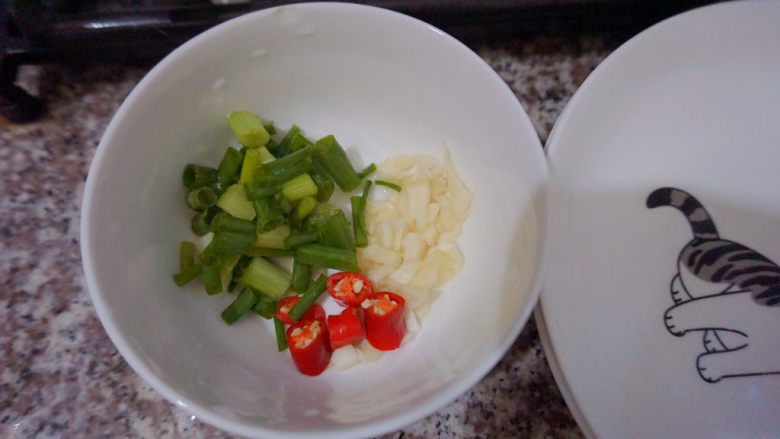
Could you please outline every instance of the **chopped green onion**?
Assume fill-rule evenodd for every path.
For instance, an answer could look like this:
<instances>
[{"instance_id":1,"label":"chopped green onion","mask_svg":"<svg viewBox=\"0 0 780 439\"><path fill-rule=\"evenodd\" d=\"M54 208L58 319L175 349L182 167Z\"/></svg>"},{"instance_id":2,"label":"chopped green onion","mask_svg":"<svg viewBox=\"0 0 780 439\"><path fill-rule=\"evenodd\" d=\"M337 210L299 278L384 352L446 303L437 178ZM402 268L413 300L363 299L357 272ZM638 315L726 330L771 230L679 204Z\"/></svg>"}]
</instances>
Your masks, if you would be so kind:
<instances>
[{"instance_id":1,"label":"chopped green onion","mask_svg":"<svg viewBox=\"0 0 780 439\"><path fill-rule=\"evenodd\" d=\"M284 243L285 239L290 233L290 228L288 224L283 224L266 232L259 233L255 236L254 245L258 247L273 248L282 249L287 248Z\"/></svg>"},{"instance_id":2,"label":"chopped green onion","mask_svg":"<svg viewBox=\"0 0 780 439\"><path fill-rule=\"evenodd\" d=\"M262 125L264 128L269 135L274 135L278 132L277 131L272 120Z\"/></svg>"},{"instance_id":3,"label":"chopped green onion","mask_svg":"<svg viewBox=\"0 0 780 439\"><path fill-rule=\"evenodd\" d=\"M291 289L298 293L303 293L308 289L311 278L311 266L307 264L302 263L295 258L293 260L293 267L291 277Z\"/></svg>"},{"instance_id":4,"label":"chopped green onion","mask_svg":"<svg viewBox=\"0 0 780 439\"><path fill-rule=\"evenodd\" d=\"M231 215L237 218L247 220L251 220L255 218L255 210L251 202L247 198L242 184L234 184L226 189L224 193L219 198L216 205L218 206Z\"/></svg>"},{"instance_id":5,"label":"chopped green onion","mask_svg":"<svg viewBox=\"0 0 780 439\"><path fill-rule=\"evenodd\" d=\"M243 284L247 285L262 293L266 294L273 298L279 298L286 292L290 285L289 277L281 270L263 258L261 257L255 257L246 268L240 280Z\"/></svg>"},{"instance_id":6,"label":"chopped green onion","mask_svg":"<svg viewBox=\"0 0 780 439\"><path fill-rule=\"evenodd\" d=\"M299 262L311 265L345 271L359 272L359 268L355 251L327 246L319 244L305 244L297 247L295 257Z\"/></svg>"},{"instance_id":7,"label":"chopped green onion","mask_svg":"<svg viewBox=\"0 0 780 439\"><path fill-rule=\"evenodd\" d=\"M268 231L276 227L284 222L284 216L282 211L277 207L273 197L263 197L252 201L252 205L257 217L256 228L259 233Z\"/></svg>"},{"instance_id":8,"label":"chopped green onion","mask_svg":"<svg viewBox=\"0 0 780 439\"><path fill-rule=\"evenodd\" d=\"M260 154L261 164L265 164L273 161L277 159L276 158L266 147L259 147L258 150Z\"/></svg>"},{"instance_id":9,"label":"chopped green onion","mask_svg":"<svg viewBox=\"0 0 780 439\"><path fill-rule=\"evenodd\" d=\"M295 251L290 249L267 248L263 247L254 247L247 253L251 256L258 257L289 257L295 255Z\"/></svg>"},{"instance_id":10,"label":"chopped green onion","mask_svg":"<svg viewBox=\"0 0 780 439\"><path fill-rule=\"evenodd\" d=\"M312 147L306 147L304 148L275 160L261 165L254 172L254 181L263 185L277 185L285 182L297 176L307 172L312 168Z\"/></svg>"},{"instance_id":11,"label":"chopped green onion","mask_svg":"<svg viewBox=\"0 0 780 439\"><path fill-rule=\"evenodd\" d=\"M225 231L216 232L207 247L214 255L224 255L238 253L246 254L252 249L255 238L255 234L249 234L237 232Z\"/></svg>"},{"instance_id":12,"label":"chopped green onion","mask_svg":"<svg viewBox=\"0 0 780 439\"><path fill-rule=\"evenodd\" d=\"M365 226L365 210L366 200L359 196L352 196L350 199L351 203L353 223L354 235L355 243L356 247L362 248L368 246L368 233Z\"/></svg>"},{"instance_id":13,"label":"chopped green onion","mask_svg":"<svg viewBox=\"0 0 780 439\"><path fill-rule=\"evenodd\" d=\"M368 193L372 183L373 182L367 180L361 196L352 196L350 199L351 204L355 244L358 247L366 247L368 244L368 234L365 222L365 211Z\"/></svg>"},{"instance_id":14,"label":"chopped green onion","mask_svg":"<svg viewBox=\"0 0 780 439\"><path fill-rule=\"evenodd\" d=\"M196 252L195 244L190 241L181 241L180 246L180 262L179 266L180 270L182 270L194 264L194 256Z\"/></svg>"},{"instance_id":15,"label":"chopped green onion","mask_svg":"<svg viewBox=\"0 0 780 439\"><path fill-rule=\"evenodd\" d=\"M293 224L298 224L311 213L316 206L317 202L314 198L310 197L304 197L298 204L295 208L290 219Z\"/></svg>"},{"instance_id":16,"label":"chopped green onion","mask_svg":"<svg viewBox=\"0 0 780 439\"><path fill-rule=\"evenodd\" d=\"M402 188L398 185L393 183L382 180L375 180L375 183L378 185L384 186L396 191L396 192L400 192Z\"/></svg>"},{"instance_id":17,"label":"chopped green onion","mask_svg":"<svg viewBox=\"0 0 780 439\"><path fill-rule=\"evenodd\" d=\"M256 227L253 222L233 217L225 212L219 212L214 218L211 223L210 228L212 232L232 232L248 234L253 236L256 232Z\"/></svg>"},{"instance_id":18,"label":"chopped green onion","mask_svg":"<svg viewBox=\"0 0 780 439\"><path fill-rule=\"evenodd\" d=\"M316 301L327 288L327 275L320 275L308 288L297 302L293 305L288 314L293 321L297 322Z\"/></svg>"},{"instance_id":19,"label":"chopped green onion","mask_svg":"<svg viewBox=\"0 0 780 439\"><path fill-rule=\"evenodd\" d=\"M246 150L244 160L242 165L239 179L239 183L246 185L247 183L251 181L254 172L256 168L262 164L261 161L260 148L254 148Z\"/></svg>"},{"instance_id":20,"label":"chopped green onion","mask_svg":"<svg viewBox=\"0 0 780 439\"><path fill-rule=\"evenodd\" d=\"M241 143L248 148L257 148L265 145L270 138L269 134L265 129L259 117L253 113L246 111L238 111L230 113L227 117L227 122L233 132Z\"/></svg>"},{"instance_id":21,"label":"chopped green onion","mask_svg":"<svg viewBox=\"0 0 780 439\"><path fill-rule=\"evenodd\" d=\"M221 312L221 317L226 324L231 325L240 318L243 314L254 306L258 302L258 298L254 291L249 287L245 287L235 300Z\"/></svg>"},{"instance_id":22,"label":"chopped green onion","mask_svg":"<svg viewBox=\"0 0 780 439\"><path fill-rule=\"evenodd\" d=\"M370 175L375 172L377 168L375 164L373 163L372 163L364 169L360 172L359 171L358 176L362 179Z\"/></svg>"},{"instance_id":23,"label":"chopped green onion","mask_svg":"<svg viewBox=\"0 0 780 439\"><path fill-rule=\"evenodd\" d=\"M274 200L279 208L286 215L293 211L294 207L291 202L287 200L287 199L280 191L274 195Z\"/></svg>"},{"instance_id":24,"label":"chopped green onion","mask_svg":"<svg viewBox=\"0 0 780 439\"><path fill-rule=\"evenodd\" d=\"M270 319L273 318L277 307L277 301L264 294L257 293L258 299L257 303L254 306L252 310L266 319Z\"/></svg>"},{"instance_id":25,"label":"chopped green onion","mask_svg":"<svg viewBox=\"0 0 780 439\"><path fill-rule=\"evenodd\" d=\"M333 180L331 179L323 165L315 157L313 161L313 166L310 175L314 181L318 188L317 197L317 201L324 202L329 200L334 191L335 187Z\"/></svg>"},{"instance_id":26,"label":"chopped green onion","mask_svg":"<svg viewBox=\"0 0 780 439\"><path fill-rule=\"evenodd\" d=\"M189 164L185 166L182 176L182 179L184 186L190 189L195 189L201 187L210 185L217 182L219 178L219 174L216 169L193 164Z\"/></svg>"},{"instance_id":27,"label":"chopped green onion","mask_svg":"<svg viewBox=\"0 0 780 439\"><path fill-rule=\"evenodd\" d=\"M277 156L282 157L287 155L294 151L291 147L292 142L295 137L300 135L300 128L296 125L294 123L290 129L282 139L274 150Z\"/></svg>"},{"instance_id":28,"label":"chopped green onion","mask_svg":"<svg viewBox=\"0 0 780 439\"><path fill-rule=\"evenodd\" d=\"M243 273L245 269L251 261L252 257L248 255L239 255L239 259L236 262L231 273L231 282L236 283Z\"/></svg>"},{"instance_id":29,"label":"chopped green onion","mask_svg":"<svg viewBox=\"0 0 780 439\"><path fill-rule=\"evenodd\" d=\"M299 133L298 135L294 136L289 146L290 150L293 152L308 146L310 146L314 144Z\"/></svg>"},{"instance_id":30,"label":"chopped green onion","mask_svg":"<svg viewBox=\"0 0 780 439\"><path fill-rule=\"evenodd\" d=\"M200 263L186 267L182 268L180 272L173 276L174 282L179 286L183 286L199 276L201 276L203 267Z\"/></svg>"},{"instance_id":31,"label":"chopped green onion","mask_svg":"<svg viewBox=\"0 0 780 439\"><path fill-rule=\"evenodd\" d=\"M344 213L341 209L336 209L328 212L315 215L312 220L311 223L319 236L319 240L323 245L347 249L354 249L354 242L353 233L350 229L350 225Z\"/></svg>"},{"instance_id":32,"label":"chopped green onion","mask_svg":"<svg viewBox=\"0 0 780 439\"><path fill-rule=\"evenodd\" d=\"M267 186L263 185L253 182L249 182L244 184L244 189L247 197L250 201L254 201L266 197L271 197L275 195L280 190L278 186Z\"/></svg>"},{"instance_id":33,"label":"chopped green onion","mask_svg":"<svg viewBox=\"0 0 780 439\"><path fill-rule=\"evenodd\" d=\"M289 249L294 248L300 245L308 243L317 241L319 239L319 235L317 233L309 232L304 232L300 233L292 233L284 239L283 243L284 247Z\"/></svg>"},{"instance_id":34,"label":"chopped green onion","mask_svg":"<svg viewBox=\"0 0 780 439\"><path fill-rule=\"evenodd\" d=\"M304 173L286 182L281 185L281 191L284 196L290 203L305 197L311 197L316 195L318 191L316 184L308 173Z\"/></svg>"},{"instance_id":35,"label":"chopped green onion","mask_svg":"<svg viewBox=\"0 0 780 439\"><path fill-rule=\"evenodd\" d=\"M233 277L234 270L243 255L237 254L230 254L222 258L222 262L220 266L220 274L223 286L227 285L228 286L223 290L227 291L231 291L231 283L235 283Z\"/></svg>"},{"instance_id":36,"label":"chopped green onion","mask_svg":"<svg viewBox=\"0 0 780 439\"><path fill-rule=\"evenodd\" d=\"M361 178L357 175L344 150L338 143L333 135L329 135L317 141L314 146L314 153L325 168L330 176L344 193L353 191L360 183Z\"/></svg>"},{"instance_id":37,"label":"chopped green onion","mask_svg":"<svg viewBox=\"0 0 780 439\"><path fill-rule=\"evenodd\" d=\"M220 270L219 266L214 262L203 265L202 275L203 281L207 294L212 295L220 293L223 290Z\"/></svg>"},{"instance_id":38,"label":"chopped green onion","mask_svg":"<svg viewBox=\"0 0 780 439\"><path fill-rule=\"evenodd\" d=\"M206 209L215 205L217 201L217 195L214 190L207 186L204 186L190 191L187 195L187 204L191 209L200 211Z\"/></svg>"},{"instance_id":39,"label":"chopped green onion","mask_svg":"<svg viewBox=\"0 0 780 439\"><path fill-rule=\"evenodd\" d=\"M284 323L277 317L273 317L275 332L277 343L277 347L279 352L286 350L288 346L284 327Z\"/></svg>"},{"instance_id":40,"label":"chopped green onion","mask_svg":"<svg viewBox=\"0 0 780 439\"><path fill-rule=\"evenodd\" d=\"M239 182L246 186L249 182L253 181L253 177L257 168L261 165L275 160L275 157L270 153L266 147L260 147L258 148L248 149L245 154L244 162L241 170Z\"/></svg>"},{"instance_id":41,"label":"chopped green onion","mask_svg":"<svg viewBox=\"0 0 780 439\"><path fill-rule=\"evenodd\" d=\"M228 185L232 183L242 166L242 162L244 159L241 153L233 147L228 147L217 169L219 174L220 180L224 185Z\"/></svg>"},{"instance_id":42,"label":"chopped green onion","mask_svg":"<svg viewBox=\"0 0 780 439\"><path fill-rule=\"evenodd\" d=\"M219 209L215 207L209 209L198 212L191 220L191 228L194 233L199 236L203 236L210 231L210 225Z\"/></svg>"}]
</instances>

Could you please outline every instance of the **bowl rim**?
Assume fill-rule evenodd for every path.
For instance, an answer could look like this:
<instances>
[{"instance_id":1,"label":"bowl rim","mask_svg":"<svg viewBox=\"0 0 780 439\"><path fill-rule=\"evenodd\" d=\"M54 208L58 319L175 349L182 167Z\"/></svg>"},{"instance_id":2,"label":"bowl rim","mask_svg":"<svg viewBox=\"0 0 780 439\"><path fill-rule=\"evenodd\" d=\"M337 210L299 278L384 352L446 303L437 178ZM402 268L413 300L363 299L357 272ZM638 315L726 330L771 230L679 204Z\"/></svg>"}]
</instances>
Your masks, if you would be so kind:
<instances>
[{"instance_id":1,"label":"bowl rim","mask_svg":"<svg viewBox=\"0 0 780 439\"><path fill-rule=\"evenodd\" d=\"M462 42L434 26L416 18L384 8L361 4L333 2L305 2L267 8L248 13L221 23L195 36L172 51L147 72L124 100L106 128L89 167L82 200L80 228L80 246L87 290L100 321L110 339L124 359L141 378L168 401L206 423L228 432L249 437L293 438L311 437L322 438L364 437L378 435L405 427L439 410L480 381L504 356L529 320L539 298L547 253L545 244L548 232L546 222L537 224L536 265L532 271L532 282L527 286L528 296L514 324L494 350L487 355L480 364L448 383L424 402L398 412L385 418L353 424L347 424L324 432L280 430L226 418L182 395L157 375L141 357L113 321L109 307L99 286L103 283L94 269L93 243L90 228L93 197L101 172L101 166L115 134L129 110L137 104L145 88L162 72L168 69L180 59L189 55L189 51L214 35L259 19L281 8L314 8L368 11L413 26L421 26L441 36L454 50L463 51L486 72L486 77L507 93L514 94L506 83L480 56ZM528 115L518 99L513 104L519 117L517 121L527 132L536 133ZM546 185L549 175L545 153L538 136L533 136L538 146L536 158ZM546 206L537 207L537 217L546 214ZM538 202L537 194L532 194L532 203ZM542 202L546 205L546 186Z\"/></svg>"}]
</instances>

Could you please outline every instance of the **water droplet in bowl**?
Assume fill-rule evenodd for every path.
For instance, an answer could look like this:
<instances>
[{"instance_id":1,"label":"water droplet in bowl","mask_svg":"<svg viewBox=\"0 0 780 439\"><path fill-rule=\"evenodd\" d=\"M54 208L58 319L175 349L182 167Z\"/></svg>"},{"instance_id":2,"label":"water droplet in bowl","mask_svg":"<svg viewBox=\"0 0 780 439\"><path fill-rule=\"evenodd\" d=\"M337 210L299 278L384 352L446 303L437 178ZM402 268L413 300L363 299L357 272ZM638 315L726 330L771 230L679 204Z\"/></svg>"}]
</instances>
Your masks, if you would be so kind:
<instances>
[{"instance_id":1,"label":"water droplet in bowl","mask_svg":"<svg viewBox=\"0 0 780 439\"><path fill-rule=\"evenodd\" d=\"M293 35L306 37L314 35L316 33L316 29L310 26L302 26L294 30Z\"/></svg>"},{"instance_id":2,"label":"water droplet in bowl","mask_svg":"<svg viewBox=\"0 0 780 439\"><path fill-rule=\"evenodd\" d=\"M217 91L222 89L225 88L226 84L226 80L224 78L220 78L216 80L213 85L213 90Z\"/></svg>"},{"instance_id":3,"label":"water droplet in bowl","mask_svg":"<svg viewBox=\"0 0 780 439\"><path fill-rule=\"evenodd\" d=\"M251 56L254 58L260 58L264 57L269 53L268 49L262 48L257 48L251 52Z\"/></svg>"},{"instance_id":4,"label":"water droplet in bowl","mask_svg":"<svg viewBox=\"0 0 780 439\"><path fill-rule=\"evenodd\" d=\"M217 99L216 102L217 105L223 105L225 102L224 98L221 97Z\"/></svg>"}]
</instances>

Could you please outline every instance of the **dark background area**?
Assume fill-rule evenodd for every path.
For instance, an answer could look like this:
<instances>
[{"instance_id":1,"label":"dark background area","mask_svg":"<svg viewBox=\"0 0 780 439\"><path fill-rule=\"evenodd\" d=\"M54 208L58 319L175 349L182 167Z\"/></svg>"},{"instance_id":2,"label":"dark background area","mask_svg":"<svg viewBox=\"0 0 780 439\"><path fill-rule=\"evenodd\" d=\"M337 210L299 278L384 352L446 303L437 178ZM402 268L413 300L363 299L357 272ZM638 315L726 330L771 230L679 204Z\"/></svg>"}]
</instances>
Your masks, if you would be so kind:
<instances>
[{"instance_id":1,"label":"dark background area","mask_svg":"<svg viewBox=\"0 0 780 439\"><path fill-rule=\"evenodd\" d=\"M205 0L0 0L0 114L10 121L18 123L34 120L43 112L43 103L15 83L18 67L25 64L104 62L138 63L155 61L197 34L221 22L252 11L295 2L291 1L254 0L228 4ZM434 25L471 46L501 38L535 34L552 35L608 31L614 34L630 36L663 19L691 8L715 2L710 0L407 0L376 0L354 2L382 7L410 15Z\"/></svg>"}]
</instances>

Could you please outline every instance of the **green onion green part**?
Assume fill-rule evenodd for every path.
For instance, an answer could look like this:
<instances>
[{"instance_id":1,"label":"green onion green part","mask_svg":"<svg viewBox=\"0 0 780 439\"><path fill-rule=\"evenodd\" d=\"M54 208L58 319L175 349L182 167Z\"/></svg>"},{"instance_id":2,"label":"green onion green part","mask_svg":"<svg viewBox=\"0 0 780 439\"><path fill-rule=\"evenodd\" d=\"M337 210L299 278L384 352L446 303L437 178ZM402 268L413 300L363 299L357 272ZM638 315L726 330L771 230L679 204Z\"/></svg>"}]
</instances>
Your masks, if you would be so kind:
<instances>
[{"instance_id":1,"label":"green onion green part","mask_svg":"<svg viewBox=\"0 0 780 439\"><path fill-rule=\"evenodd\" d=\"M328 174L327 171L321 163L314 157L312 169L310 175L314 181L318 188L317 197L317 201L324 202L328 201L334 192L335 184Z\"/></svg>"},{"instance_id":2,"label":"green onion green part","mask_svg":"<svg viewBox=\"0 0 780 439\"><path fill-rule=\"evenodd\" d=\"M230 113L227 117L227 122L233 132L241 143L248 148L257 148L265 145L271 137L265 129L259 117L253 113L246 111L237 111Z\"/></svg>"},{"instance_id":3,"label":"green onion green part","mask_svg":"<svg viewBox=\"0 0 780 439\"><path fill-rule=\"evenodd\" d=\"M354 250L350 250L326 246L321 244L305 244L297 247L295 257L300 262L305 264L345 271L359 272L359 268L356 255Z\"/></svg>"},{"instance_id":4,"label":"green onion green part","mask_svg":"<svg viewBox=\"0 0 780 439\"><path fill-rule=\"evenodd\" d=\"M287 155L293 152L291 145L295 137L300 135L300 130L297 125L293 124L289 131L285 135L279 143L274 150L277 156L282 157Z\"/></svg>"},{"instance_id":5,"label":"green onion green part","mask_svg":"<svg viewBox=\"0 0 780 439\"><path fill-rule=\"evenodd\" d=\"M179 273L175 274L173 277L175 283L180 287L185 285L197 277L201 276L203 267L200 263L186 267L182 268Z\"/></svg>"},{"instance_id":6,"label":"green onion green part","mask_svg":"<svg viewBox=\"0 0 780 439\"><path fill-rule=\"evenodd\" d=\"M312 147L306 147L297 151L264 164L255 169L253 177L254 181L262 185L277 185L285 182L297 176L307 172L312 168Z\"/></svg>"},{"instance_id":7,"label":"green onion green part","mask_svg":"<svg viewBox=\"0 0 780 439\"><path fill-rule=\"evenodd\" d=\"M245 269L240 281L245 285L247 285L262 293L266 294L273 298L279 298L286 292L290 285L290 279L283 271L261 257L255 257Z\"/></svg>"},{"instance_id":8,"label":"green onion green part","mask_svg":"<svg viewBox=\"0 0 780 439\"><path fill-rule=\"evenodd\" d=\"M216 255L225 255L238 253L242 254L246 254L252 249L255 238L255 234L250 234L228 231L215 232L207 248Z\"/></svg>"},{"instance_id":9,"label":"green onion green part","mask_svg":"<svg viewBox=\"0 0 780 439\"><path fill-rule=\"evenodd\" d=\"M232 147L228 147L217 169L219 174L220 182L225 185L232 184L242 166L243 156L239 151Z\"/></svg>"},{"instance_id":10,"label":"green onion green part","mask_svg":"<svg viewBox=\"0 0 780 439\"><path fill-rule=\"evenodd\" d=\"M244 188L246 196L250 201L254 201L266 197L271 197L275 194L281 190L278 186L269 186L258 184L254 182L249 182L244 184Z\"/></svg>"},{"instance_id":11,"label":"green onion green part","mask_svg":"<svg viewBox=\"0 0 780 439\"><path fill-rule=\"evenodd\" d=\"M336 209L325 213L318 214L312 217L311 223L319 236L319 240L323 245L347 249L354 249L354 242L353 233L350 229L350 225L344 213L341 209Z\"/></svg>"},{"instance_id":12,"label":"green onion green part","mask_svg":"<svg viewBox=\"0 0 780 439\"><path fill-rule=\"evenodd\" d=\"M384 186L393 190L397 192L400 192L402 188L398 185L393 183L382 180L375 180L375 183L378 185Z\"/></svg>"},{"instance_id":13,"label":"green onion green part","mask_svg":"<svg viewBox=\"0 0 780 439\"><path fill-rule=\"evenodd\" d=\"M375 164L373 163L372 163L364 169L360 172L359 171L358 176L362 179L363 179L368 176L375 172L377 168Z\"/></svg>"},{"instance_id":14,"label":"green onion green part","mask_svg":"<svg viewBox=\"0 0 780 439\"><path fill-rule=\"evenodd\" d=\"M343 148L339 145L334 136L330 135L316 141L314 148L314 153L317 159L324 167L330 176L344 193L348 193L355 189L360 183L361 179L357 174L349 160Z\"/></svg>"},{"instance_id":15,"label":"green onion green part","mask_svg":"<svg viewBox=\"0 0 780 439\"><path fill-rule=\"evenodd\" d=\"M219 174L216 169L193 164L189 164L185 166L182 176L182 181L185 187L192 189L210 185L216 183L219 178Z\"/></svg>"},{"instance_id":16,"label":"green onion green part","mask_svg":"<svg viewBox=\"0 0 780 439\"><path fill-rule=\"evenodd\" d=\"M221 317L226 324L231 325L240 318L243 314L249 310L258 302L258 298L254 291L249 287L245 287L235 300L221 312Z\"/></svg>"},{"instance_id":17,"label":"green onion green part","mask_svg":"<svg viewBox=\"0 0 780 439\"><path fill-rule=\"evenodd\" d=\"M362 248L368 246L368 234L365 222L365 211L368 193L372 183L373 182L367 180L361 196L352 196L350 199L352 211L353 227L354 231L355 245Z\"/></svg>"},{"instance_id":18,"label":"green onion green part","mask_svg":"<svg viewBox=\"0 0 780 439\"><path fill-rule=\"evenodd\" d=\"M273 197L269 196L267 197L262 197L251 202L257 218L256 227L258 233L266 232L273 229L282 224L285 220L283 212L277 206Z\"/></svg>"},{"instance_id":19,"label":"green onion green part","mask_svg":"<svg viewBox=\"0 0 780 439\"><path fill-rule=\"evenodd\" d=\"M284 323L279 319L277 317L273 317L276 338L278 351L281 352L287 349L288 346L284 327Z\"/></svg>"},{"instance_id":20,"label":"green onion green part","mask_svg":"<svg viewBox=\"0 0 780 439\"><path fill-rule=\"evenodd\" d=\"M254 247L247 253L251 256L258 257L290 257L295 255L295 250L289 249L270 248L260 247Z\"/></svg>"},{"instance_id":21,"label":"green onion green part","mask_svg":"<svg viewBox=\"0 0 780 439\"><path fill-rule=\"evenodd\" d=\"M266 122L268 123L263 124L263 127L269 135L275 135L277 132L273 121Z\"/></svg>"},{"instance_id":22,"label":"green onion green part","mask_svg":"<svg viewBox=\"0 0 780 439\"><path fill-rule=\"evenodd\" d=\"M304 244L314 242L319 239L319 234L312 232L293 232L284 239L283 244L285 248L290 249L297 247Z\"/></svg>"},{"instance_id":23,"label":"green onion green part","mask_svg":"<svg viewBox=\"0 0 780 439\"><path fill-rule=\"evenodd\" d=\"M320 275L308 288L297 302L293 305L288 314L293 321L297 322L316 301L327 288L327 275Z\"/></svg>"},{"instance_id":24,"label":"green onion green part","mask_svg":"<svg viewBox=\"0 0 780 439\"><path fill-rule=\"evenodd\" d=\"M195 244L190 241L181 241L180 246L180 253L179 251L180 259L179 267L181 271L182 270L190 266L194 265L194 256L196 252Z\"/></svg>"},{"instance_id":25,"label":"green onion green part","mask_svg":"<svg viewBox=\"0 0 780 439\"><path fill-rule=\"evenodd\" d=\"M269 319L273 318L277 307L277 301L264 294L258 294L258 300L252 309L258 314L264 318Z\"/></svg>"},{"instance_id":26,"label":"green onion green part","mask_svg":"<svg viewBox=\"0 0 780 439\"><path fill-rule=\"evenodd\" d=\"M214 190L207 186L204 186L190 191L187 195L187 203L190 208L198 211L206 209L215 205L217 201L217 195Z\"/></svg>"},{"instance_id":27,"label":"green onion green part","mask_svg":"<svg viewBox=\"0 0 780 439\"><path fill-rule=\"evenodd\" d=\"M291 278L291 288L294 292L303 293L308 289L311 278L311 266L307 264L302 263L294 257L293 262L293 268Z\"/></svg>"},{"instance_id":28,"label":"green onion green part","mask_svg":"<svg viewBox=\"0 0 780 439\"><path fill-rule=\"evenodd\" d=\"M211 231L216 233L221 232L232 232L248 234L254 236L256 228L255 224L251 221L241 219L233 217L225 212L220 212L213 219L210 226Z\"/></svg>"},{"instance_id":29,"label":"green onion green part","mask_svg":"<svg viewBox=\"0 0 780 439\"><path fill-rule=\"evenodd\" d=\"M207 294L214 295L223 291L220 269L219 264L212 262L203 265L202 275L203 281Z\"/></svg>"},{"instance_id":30,"label":"green onion green part","mask_svg":"<svg viewBox=\"0 0 780 439\"><path fill-rule=\"evenodd\" d=\"M191 220L191 228L194 233L199 236L203 236L210 231L210 224L213 220L214 217L219 210L219 209L215 207L210 209L209 209L198 212Z\"/></svg>"},{"instance_id":31,"label":"green onion green part","mask_svg":"<svg viewBox=\"0 0 780 439\"><path fill-rule=\"evenodd\" d=\"M365 199L359 196L352 196L350 199L352 211L353 226L354 232L355 246L362 248L368 246L368 233L365 226L365 206L366 202Z\"/></svg>"}]
</instances>

